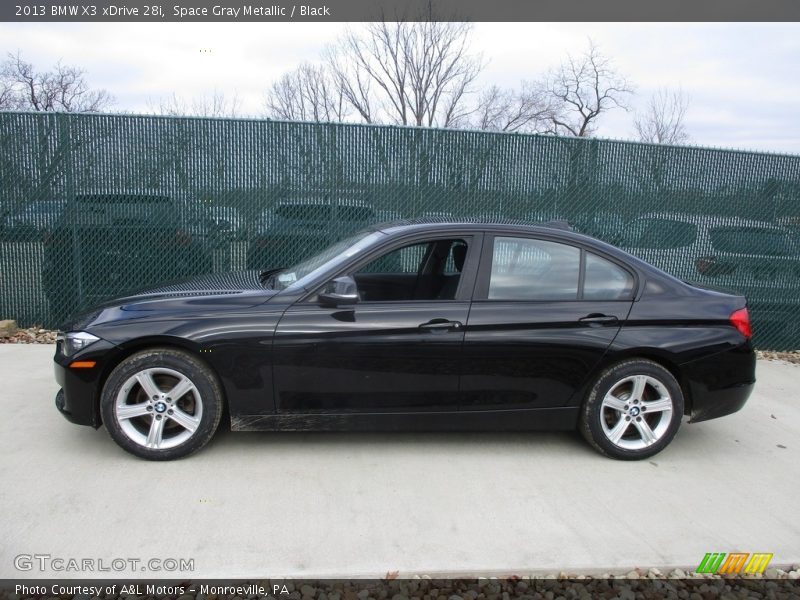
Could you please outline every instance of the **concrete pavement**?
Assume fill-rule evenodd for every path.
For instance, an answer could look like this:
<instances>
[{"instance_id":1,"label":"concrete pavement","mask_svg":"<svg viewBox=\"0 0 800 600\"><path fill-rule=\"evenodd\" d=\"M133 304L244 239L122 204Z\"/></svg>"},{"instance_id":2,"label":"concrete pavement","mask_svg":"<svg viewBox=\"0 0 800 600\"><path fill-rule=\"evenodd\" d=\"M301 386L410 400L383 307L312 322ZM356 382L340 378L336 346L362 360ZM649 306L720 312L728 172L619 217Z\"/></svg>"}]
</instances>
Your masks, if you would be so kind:
<instances>
[{"instance_id":1,"label":"concrete pavement","mask_svg":"<svg viewBox=\"0 0 800 600\"><path fill-rule=\"evenodd\" d=\"M649 461L626 463L605 459L590 449L577 434L286 434L222 432L205 450L183 461L150 464L118 449L105 431L70 425L53 407L52 346L0 345L0 515L0 577L105 576L109 573L18 571L13 564L17 555L48 554L51 558L103 560L107 567L113 559L194 559L194 570L148 576L236 577L257 576L379 576L398 569L402 577L416 573L483 574L626 571L634 567L695 567L706 552L774 552L774 565L800 563L800 367L759 360L756 392L742 412L718 420L683 426L669 448Z\"/></svg>"}]
</instances>

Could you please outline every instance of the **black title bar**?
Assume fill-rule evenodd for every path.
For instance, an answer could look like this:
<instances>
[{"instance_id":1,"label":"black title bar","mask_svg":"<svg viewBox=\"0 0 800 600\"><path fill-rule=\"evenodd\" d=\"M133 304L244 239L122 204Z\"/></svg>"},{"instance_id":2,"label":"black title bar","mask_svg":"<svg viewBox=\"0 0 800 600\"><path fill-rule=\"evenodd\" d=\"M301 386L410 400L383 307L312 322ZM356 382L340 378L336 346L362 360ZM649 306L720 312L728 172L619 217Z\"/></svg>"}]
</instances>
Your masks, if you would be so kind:
<instances>
[{"instance_id":1,"label":"black title bar","mask_svg":"<svg viewBox=\"0 0 800 600\"><path fill-rule=\"evenodd\" d=\"M270 4L243 0L35 0L31 1L3 0L0 4L0 22L242 22L299 21L362 22L380 20L421 20L499 22L509 21L542 22L592 21L599 22L639 22L678 21L683 22L800 21L800 2L795 0L419 0L318 0L305 3L291 3L276 1Z\"/></svg>"}]
</instances>

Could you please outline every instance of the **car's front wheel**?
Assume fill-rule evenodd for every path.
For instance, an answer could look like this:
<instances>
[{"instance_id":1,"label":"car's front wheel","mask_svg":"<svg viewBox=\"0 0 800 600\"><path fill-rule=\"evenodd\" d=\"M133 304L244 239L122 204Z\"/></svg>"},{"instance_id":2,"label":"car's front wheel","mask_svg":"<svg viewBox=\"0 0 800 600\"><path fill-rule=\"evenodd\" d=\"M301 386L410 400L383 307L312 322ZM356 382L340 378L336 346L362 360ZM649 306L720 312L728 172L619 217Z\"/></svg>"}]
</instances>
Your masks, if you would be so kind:
<instances>
[{"instance_id":1,"label":"car's front wheel","mask_svg":"<svg viewBox=\"0 0 800 600\"><path fill-rule=\"evenodd\" d=\"M120 363L109 376L104 387L101 402L101 410L104 424L116 443L136 456L152 460L167 460L184 457L198 450L207 444L215 433L221 419L223 402L221 388L215 376L205 364L187 352L169 348L145 350L129 357Z\"/></svg>"},{"instance_id":2,"label":"car's front wheel","mask_svg":"<svg viewBox=\"0 0 800 600\"><path fill-rule=\"evenodd\" d=\"M680 385L669 371L653 361L641 359L631 359L612 366L602 372L591 389L582 408L579 428L588 442L600 452L609 457L626 460L636 460L651 457L665 448L676 434L682 419L684 404L683 394Z\"/></svg>"}]
</instances>

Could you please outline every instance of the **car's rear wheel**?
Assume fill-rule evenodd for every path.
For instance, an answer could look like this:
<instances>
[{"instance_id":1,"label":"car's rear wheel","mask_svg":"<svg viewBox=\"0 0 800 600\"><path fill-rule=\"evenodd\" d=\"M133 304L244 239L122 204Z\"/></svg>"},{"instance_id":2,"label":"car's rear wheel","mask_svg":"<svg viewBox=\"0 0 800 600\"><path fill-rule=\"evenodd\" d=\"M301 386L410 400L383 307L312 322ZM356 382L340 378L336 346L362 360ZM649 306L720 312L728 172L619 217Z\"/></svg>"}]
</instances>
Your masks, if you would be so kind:
<instances>
[{"instance_id":1,"label":"car's rear wheel","mask_svg":"<svg viewBox=\"0 0 800 600\"><path fill-rule=\"evenodd\" d=\"M681 387L669 371L653 361L633 358L612 366L602 372L591 389L582 408L580 423L581 432L593 447L606 456L626 460L636 460L651 457L665 448L674 437L680 425L683 413L684 401Z\"/></svg>"},{"instance_id":2,"label":"car's rear wheel","mask_svg":"<svg viewBox=\"0 0 800 600\"><path fill-rule=\"evenodd\" d=\"M104 423L115 442L128 452L149 460L167 460L184 457L204 447L213 436L221 419L223 404L221 388L216 378L207 366L187 352L168 348L162 348L139 352L122 361L110 375L103 389L101 408Z\"/></svg>"}]
</instances>

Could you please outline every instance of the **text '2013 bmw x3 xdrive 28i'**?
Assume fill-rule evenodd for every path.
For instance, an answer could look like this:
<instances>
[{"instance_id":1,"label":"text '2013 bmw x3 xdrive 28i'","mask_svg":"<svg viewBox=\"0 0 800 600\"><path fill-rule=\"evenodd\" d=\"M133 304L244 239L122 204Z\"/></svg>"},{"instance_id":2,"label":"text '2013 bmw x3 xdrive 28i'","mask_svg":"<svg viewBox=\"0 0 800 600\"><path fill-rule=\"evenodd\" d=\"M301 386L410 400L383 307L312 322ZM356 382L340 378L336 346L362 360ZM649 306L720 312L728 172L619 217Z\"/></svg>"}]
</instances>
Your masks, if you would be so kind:
<instances>
[{"instance_id":1,"label":"text '2013 bmw x3 xdrive 28i'","mask_svg":"<svg viewBox=\"0 0 800 600\"><path fill-rule=\"evenodd\" d=\"M745 297L691 286L610 245L560 228L514 224L402 222L366 229L289 268L202 276L112 301L66 323L55 355L59 410L72 422L106 428L121 447L141 457L160 460L182 457L202 448L212 437L227 405L233 430L518 430L579 429L593 447L609 457L640 460L661 451L673 439L685 414L696 422L733 413L742 407L754 386L755 359Z\"/></svg>"}]
</instances>

